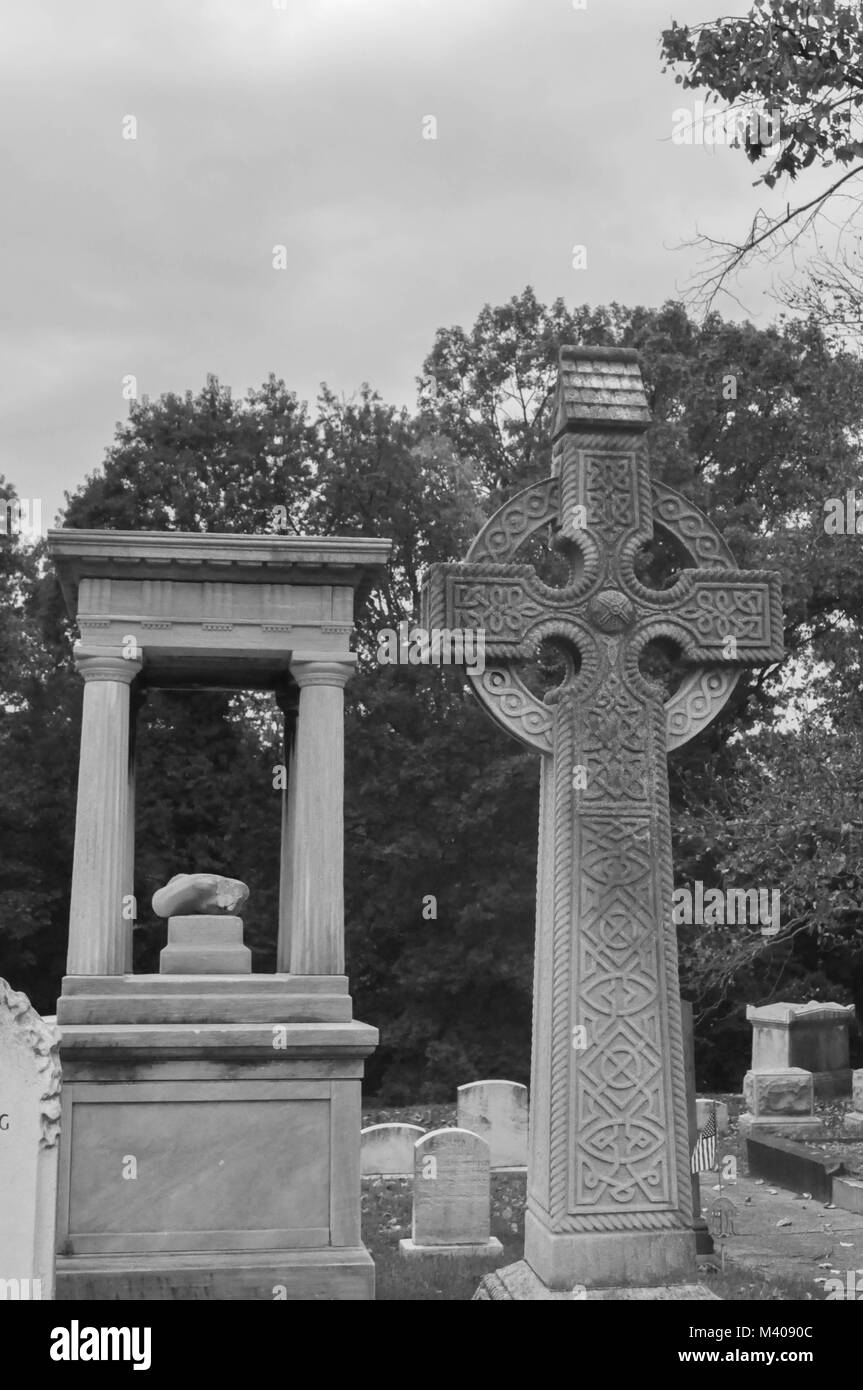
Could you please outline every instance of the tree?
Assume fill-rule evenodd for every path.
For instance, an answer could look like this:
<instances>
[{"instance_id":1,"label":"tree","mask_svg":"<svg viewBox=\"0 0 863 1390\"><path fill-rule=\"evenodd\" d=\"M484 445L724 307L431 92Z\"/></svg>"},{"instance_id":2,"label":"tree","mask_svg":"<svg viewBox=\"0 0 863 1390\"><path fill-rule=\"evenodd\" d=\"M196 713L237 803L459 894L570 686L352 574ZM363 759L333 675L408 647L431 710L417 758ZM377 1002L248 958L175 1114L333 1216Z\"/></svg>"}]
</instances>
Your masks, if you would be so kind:
<instances>
[{"instance_id":1,"label":"tree","mask_svg":"<svg viewBox=\"0 0 863 1390\"><path fill-rule=\"evenodd\" d=\"M383 1043L368 1065L368 1091L390 1101L444 1098L471 1072L528 1077L539 760L496 728L472 698L461 671L377 665L376 633L415 614L423 566L462 556L488 509L549 467L548 421L559 341L618 343L640 350L654 422L650 436L653 472L707 509L745 566L783 569L791 668L798 682L823 666L831 681L818 707L826 729L853 703L861 681L863 581L855 537L826 534L823 503L860 480L863 365L828 345L816 324L794 322L764 331L710 317L698 326L678 304L649 309L543 306L528 289L507 304L485 308L471 328L440 329L425 367L418 415L392 409L367 387L347 402L325 389L311 410L275 378L238 399L211 378L199 394L135 406L96 473L68 500L67 522L76 526L387 535L394 541L389 571L357 615L360 670L346 688L346 911L348 963L357 1014L380 1026ZM225 870L251 883L245 931L258 969L274 968L280 806L272 768L282 761L279 720L268 695L152 691L139 714L136 968L153 970L165 931L148 910L151 893L179 869ZM53 574L41 571L38 550L5 549L0 632L9 654L0 731L5 780L0 815L8 853L0 875L0 969L49 1012L63 968L82 683L71 668L70 630ZM784 673L745 679L715 726L670 762L679 876L716 883L774 870L754 860L741 810L749 793L766 845L778 844L805 803L792 774L818 765L799 737L801 694ZM745 1035L743 1002L761 1002L792 976L800 989L820 988L860 940L857 919L848 915L842 943L834 921L859 895L855 868L824 912L805 874L782 891L808 927L737 965L716 939L684 944L684 977L713 1033L727 1030L716 1068ZM842 831L855 754L832 763L840 791L828 795L813 774L806 779L806 818ZM657 544L640 558L641 572L657 583L674 557ZM769 825L769 787L779 787L785 824ZM782 738L766 737L779 711L787 718ZM736 806L722 797L729 785L740 790Z\"/></svg>"},{"instance_id":2,"label":"tree","mask_svg":"<svg viewBox=\"0 0 863 1390\"><path fill-rule=\"evenodd\" d=\"M841 193L851 193L855 212L859 204L859 184L854 182L863 169L863 135L859 116L863 98L863 11L858 4L846 4L839 0L756 0L747 17L726 17L693 26L674 23L661 34L661 51L667 67L684 69L674 79L686 89L707 89L708 101L728 103L725 112L757 117L746 129L741 146L751 164L767 163L758 181L771 191L782 178L795 183L800 175L815 168L833 170L831 181L817 192L769 212L760 209L741 241L701 238L711 251L707 270L697 283L698 295L709 309L734 273L759 253L773 254L777 245L793 246L808 230L818 230L818 219ZM859 261L853 271L859 282Z\"/></svg>"}]
</instances>

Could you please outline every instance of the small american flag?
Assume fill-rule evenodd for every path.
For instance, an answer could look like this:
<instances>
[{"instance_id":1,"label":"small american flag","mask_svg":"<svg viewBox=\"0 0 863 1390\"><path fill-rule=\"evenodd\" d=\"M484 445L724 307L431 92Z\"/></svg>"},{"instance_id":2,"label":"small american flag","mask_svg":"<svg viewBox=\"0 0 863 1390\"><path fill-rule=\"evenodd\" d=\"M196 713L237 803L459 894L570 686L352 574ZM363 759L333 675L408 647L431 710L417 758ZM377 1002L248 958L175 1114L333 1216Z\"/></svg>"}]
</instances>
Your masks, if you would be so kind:
<instances>
[{"instance_id":1,"label":"small american flag","mask_svg":"<svg viewBox=\"0 0 863 1390\"><path fill-rule=\"evenodd\" d=\"M716 1113L716 1106L714 1102L705 1124L699 1135L691 1156L691 1173L696 1174L706 1171L712 1171L716 1165L716 1136L717 1132Z\"/></svg>"}]
</instances>

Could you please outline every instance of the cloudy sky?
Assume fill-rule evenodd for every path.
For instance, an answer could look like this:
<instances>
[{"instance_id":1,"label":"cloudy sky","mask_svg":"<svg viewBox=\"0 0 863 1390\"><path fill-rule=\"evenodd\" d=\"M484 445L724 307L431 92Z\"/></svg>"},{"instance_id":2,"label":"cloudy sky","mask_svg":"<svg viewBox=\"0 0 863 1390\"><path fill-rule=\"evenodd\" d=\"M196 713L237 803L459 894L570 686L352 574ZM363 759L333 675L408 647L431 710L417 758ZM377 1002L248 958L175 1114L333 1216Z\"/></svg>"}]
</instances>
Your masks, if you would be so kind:
<instances>
[{"instance_id":1,"label":"cloudy sky","mask_svg":"<svg viewBox=\"0 0 863 1390\"><path fill-rule=\"evenodd\" d=\"M45 524L101 457L126 409L122 379L134 374L140 392L198 389L209 370L240 393L274 371L302 396L313 400L321 380L349 395L366 379L396 404L413 404L416 376L438 326L472 323L484 302L501 303L530 283L542 300L657 304L685 288L701 253L680 247L696 230L738 233L763 197L741 152L672 144L672 111L691 100L660 67L659 34L672 18L692 22L750 7L711 0L589 0L582 11L569 0L285 0L167 0L5 0L0 81L5 172L0 421L0 471L24 497L42 497ZM777 313L767 269L743 282L748 315L763 325ZM587 247L587 269L572 268L573 245ZM286 247L285 269L273 269L273 247ZM422 138L429 115L437 122L436 140Z\"/></svg>"}]
</instances>

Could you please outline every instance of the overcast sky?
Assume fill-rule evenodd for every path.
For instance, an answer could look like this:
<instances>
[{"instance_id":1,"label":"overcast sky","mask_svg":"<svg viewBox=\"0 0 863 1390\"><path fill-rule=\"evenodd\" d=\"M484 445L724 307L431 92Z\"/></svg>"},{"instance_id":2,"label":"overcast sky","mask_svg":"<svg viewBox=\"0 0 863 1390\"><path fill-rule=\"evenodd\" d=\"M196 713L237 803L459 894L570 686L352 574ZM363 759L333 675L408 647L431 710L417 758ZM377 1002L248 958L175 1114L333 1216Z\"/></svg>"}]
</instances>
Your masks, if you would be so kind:
<instances>
[{"instance_id":1,"label":"overcast sky","mask_svg":"<svg viewBox=\"0 0 863 1390\"><path fill-rule=\"evenodd\" d=\"M128 373L149 396L200 387L210 370L240 394L274 371L302 396L313 400L321 380L349 395L366 379L394 404L414 404L416 376L438 326L471 325L484 302L502 303L531 283L542 300L656 305L685 287L700 253L679 247L697 230L737 233L762 199L742 152L672 144L672 111L693 100L660 71L659 35L672 18L692 22L750 7L722 0L594 0L578 11L570 0L286 0L146 0L4 0L0 68L4 170L0 471L24 497L42 497L44 524L101 458L127 408L121 389ZM777 312L766 270L745 281L744 305L754 321L765 325ZM587 269L571 267L576 242L587 246ZM273 269L273 246L287 247L287 269ZM437 139L422 138L427 115L437 121ZM129 115L137 122L137 139L122 138Z\"/></svg>"}]
</instances>

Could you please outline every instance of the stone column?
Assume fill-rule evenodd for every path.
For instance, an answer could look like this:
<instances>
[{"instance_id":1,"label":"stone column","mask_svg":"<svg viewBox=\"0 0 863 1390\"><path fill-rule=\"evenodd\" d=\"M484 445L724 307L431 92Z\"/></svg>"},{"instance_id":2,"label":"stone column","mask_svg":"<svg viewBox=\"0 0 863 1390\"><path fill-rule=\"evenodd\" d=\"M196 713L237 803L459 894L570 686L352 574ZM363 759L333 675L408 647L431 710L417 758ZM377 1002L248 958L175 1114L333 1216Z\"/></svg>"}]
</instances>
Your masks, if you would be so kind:
<instances>
[{"instance_id":1,"label":"stone column","mask_svg":"<svg viewBox=\"0 0 863 1390\"><path fill-rule=\"evenodd\" d=\"M277 973L290 972L291 934L291 922L293 871L292 863L296 790L296 770L295 757L296 729L299 710L299 690L296 685L276 692L276 701L283 714L283 754L288 783L282 793L281 810L280 871L278 920Z\"/></svg>"},{"instance_id":2,"label":"stone column","mask_svg":"<svg viewBox=\"0 0 863 1390\"><path fill-rule=\"evenodd\" d=\"M131 692L129 717L128 768L127 845L124 896L134 899L135 885L134 879L135 865L135 842L137 714L146 697L146 692L137 688ZM137 902L133 916L124 918L125 926L125 973L133 973L133 932L134 922L137 918Z\"/></svg>"},{"instance_id":3,"label":"stone column","mask_svg":"<svg viewBox=\"0 0 863 1390\"><path fill-rule=\"evenodd\" d=\"M293 769L295 783L291 851L292 887L290 933L290 973L301 975L344 973L343 818L344 734L344 686L357 659L354 654L346 653L335 658L297 657L290 666L300 690L299 709Z\"/></svg>"},{"instance_id":4,"label":"stone column","mask_svg":"<svg viewBox=\"0 0 863 1390\"><path fill-rule=\"evenodd\" d=\"M85 683L83 704L67 967L67 975L119 975L125 972L127 961L127 936L131 936L131 925L123 918L123 896L127 889L129 842L129 728L130 684L141 669L141 661L112 654L77 651L75 664Z\"/></svg>"}]
</instances>

